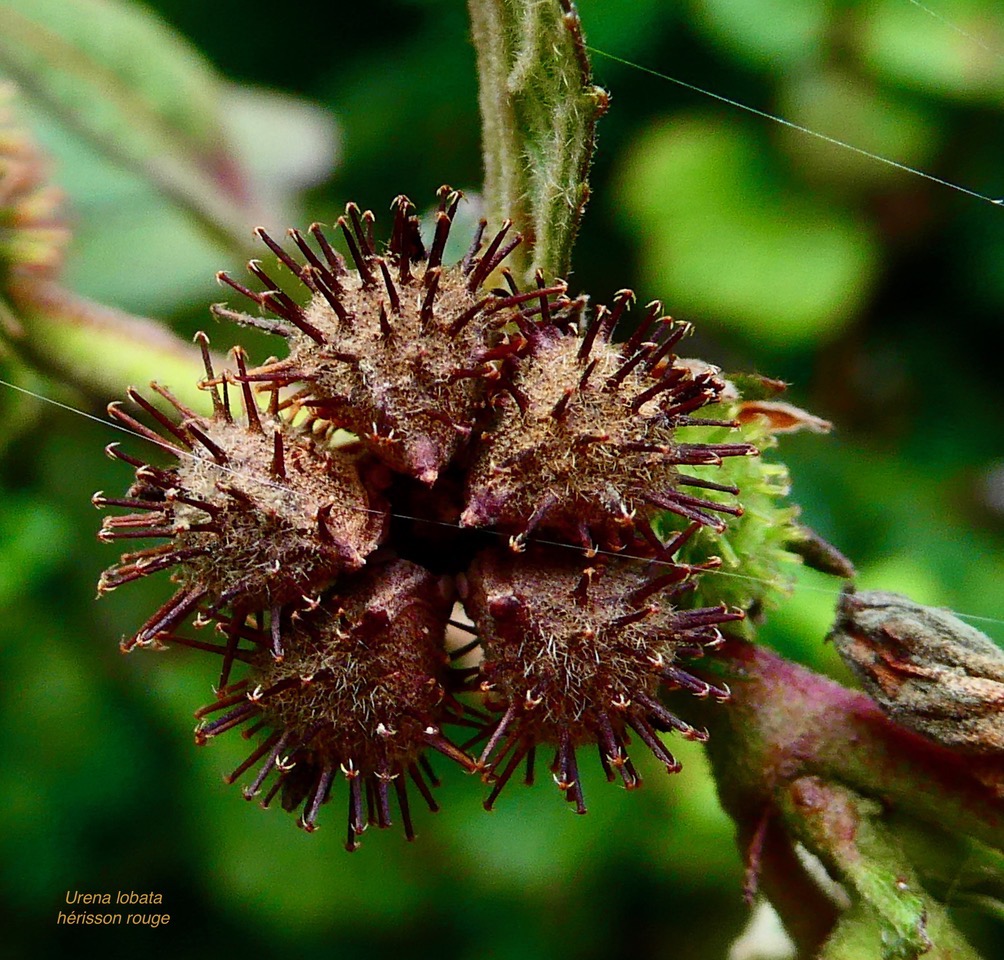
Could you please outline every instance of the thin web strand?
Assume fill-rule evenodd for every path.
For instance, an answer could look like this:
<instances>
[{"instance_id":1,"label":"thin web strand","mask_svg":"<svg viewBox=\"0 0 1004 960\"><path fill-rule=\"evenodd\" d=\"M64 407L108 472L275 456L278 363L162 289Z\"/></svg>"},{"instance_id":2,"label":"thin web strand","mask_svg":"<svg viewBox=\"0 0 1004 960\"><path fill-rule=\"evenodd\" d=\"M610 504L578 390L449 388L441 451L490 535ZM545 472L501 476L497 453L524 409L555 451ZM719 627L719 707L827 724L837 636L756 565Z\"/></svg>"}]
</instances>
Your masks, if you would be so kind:
<instances>
[{"instance_id":1,"label":"thin web strand","mask_svg":"<svg viewBox=\"0 0 1004 960\"><path fill-rule=\"evenodd\" d=\"M989 54L1004 61L1004 55L998 50L993 48L979 37L964 29L918 0L907 0L911 4L953 31L971 42Z\"/></svg>"},{"instance_id":2,"label":"thin web strand","mask_svg":"<svg viewBox=\"0 0 1004 960\"><path fill-rule=\"evenodd\" d=\"M34 399L150 444L155 443L149 438L113 421L108 420L0 378L0 384ZM783 582L731 571L710 568L701 570L701 576L726 577L778 588L784 588ZM469 532L475 531L450 522L396 512L388 514L396 519ZM595 548L594 555L637 561L657 565L674 566L673 561L665 561L654 558ZM179 450L180 454L194 461L202 462L237 477L250 477L246 473L217 463L214 459ZM1004 626L1004 618L970 614L950 609L952 614L962 619L1000 626ZM584 549L578 545L531 536L527 542L580 552ZM817 593L835 598L841 595L842 590L802 583L796 586L799 591ZM295 491L262 477L256 477L255 482L270 486L288 496L299 497ZM359 506L349 508L362 512L376 514L382 511ZM506 535L495 531L479 530L501 539L506 539Z\"/></svg>"},{"instance_id":3,"label":"thin web strand","mask_svg":"<svg viewBox=\"0 0 1004 960\"><path fill-rule=\"evenodd\" d=\"M650 75L730 106L775 123L792 130L885 165L995 206L1004 206L1004 198L995 198L878 154L741 102L591 46L586 47L591 53Z\"/></svg>"},{"instance_id":4,"label":"thin web strand","mask_svg":"<svg viewBox=\"0 0 1004 960\"><path fill-rule=\"evenodd\" d=\"M163 449L151 439L115 421L108 420L0 378L0 384L32 398L76 415L107 428L112 429ZM264 477L253 477L249 474L196 453L177 448L171 450L174 456L209 465L215 469L237 478L254 479L255 483L271 488L291 498L300 498L302 502L307 502L295 490ZM378 514L383 512L372 508L354 507L361 512Z\"/></svg>"}]
</instances>

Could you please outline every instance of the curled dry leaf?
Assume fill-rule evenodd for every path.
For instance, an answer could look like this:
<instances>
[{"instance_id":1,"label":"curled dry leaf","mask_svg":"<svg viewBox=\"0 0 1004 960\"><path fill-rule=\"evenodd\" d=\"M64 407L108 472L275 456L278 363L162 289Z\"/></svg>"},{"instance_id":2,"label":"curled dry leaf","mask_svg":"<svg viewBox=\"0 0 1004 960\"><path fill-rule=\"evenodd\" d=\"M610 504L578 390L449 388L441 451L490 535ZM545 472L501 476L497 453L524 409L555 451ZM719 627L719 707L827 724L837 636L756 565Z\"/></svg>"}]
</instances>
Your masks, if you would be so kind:
<instances>
[{"instance_id":1,"label":"curled dry leaf","mask_svg":"<svg viewBox=\"0 0 1004 960\"><path fill-rule=\"evenodd\" d=\"M791 433L803 430L819 433L828 433L832 428L831 422L815 416L790 403L779 401L758 400L748 401L740 403L736 418L742 423L747 423L758 417L766 419L771 433Z\"/></svg>"}]
</instances>

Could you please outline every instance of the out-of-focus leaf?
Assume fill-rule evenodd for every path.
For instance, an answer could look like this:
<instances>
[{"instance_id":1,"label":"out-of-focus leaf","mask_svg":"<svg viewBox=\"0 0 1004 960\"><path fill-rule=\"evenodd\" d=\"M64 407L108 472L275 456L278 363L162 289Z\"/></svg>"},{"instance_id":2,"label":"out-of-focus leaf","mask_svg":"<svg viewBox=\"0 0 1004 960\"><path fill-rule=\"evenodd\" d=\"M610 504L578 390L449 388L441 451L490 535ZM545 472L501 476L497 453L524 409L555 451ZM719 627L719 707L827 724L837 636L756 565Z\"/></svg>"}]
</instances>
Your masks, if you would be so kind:
<instances>
[{"instance_id":1,"label":"out-of-focus leaf","mask_svg":"<svg viewBox=\"0 0 1004 960\"><path fill-rule=\"evenodd\" d=\"M953 3L937 5L936 18L925 15L918 5L895 0L875 0L861 26L859 35L860 54L865 64L877 73L904 85L938 95L966 100L981 100L1000 104L1004 95L1004 72L1001 68L1001 51L1004 47L1004 26L998 5L977 0L957 0Z\"/></svg>"},{"instance_id":2,"label":"out-of-focus leaf","mask_svg":"<svg viewBox=\"0 0 1004 960\"><path fill-rule=\"evenodd\" d=\"M45 415L42 403L30 395L45 391L47 383L19 359L0 337L0 378L10 385L0 384L0 408L2 412L0 419L0 457L5 454L9 446L30 431L37 428ZM0 300L0 323L2 323L4 306Z\"/></svg>"},{"instance_id":3,"label":"out-of-focus leaf","mask_svg":"<svg viewBox=\"0 0 1004 960\"><path fill-rule=\"evenodd\" d=\"M198 300L208 301L215 295L214 272L226 265L228 252L210 238L181 209L137 173L120 166L37 108L22 111L28 125L52 160L52 182L62 190L73 234L63 274L63 282L80 295L140 314L161 315ZM245 231L250 246L250 230Z\"/></svg>"},{"instance_id":4,"label":"out-of-focus leaf","mask_svg":"<svg viewBox=\"0 0 1004 960\"><path fill-rule=\"evenodd\" d=\"M145 315L162 315L199 301L208 303L218 295L214 272L233 263L233 255L211 239L172 201L135 172L121 167L41 110L28 106L20 111L26 124L52 160L52 180L64 192L74 235L65 272L65 283L81 295ZM337 160L337 128L331 115L307 102L265 90L224 86L221 91L225 112L224 127L263 207L258 224L281 234L298 216L295 198L300 191L326 178ZM254 240L249 224L242 232L241 244L250 254Z\"/></svg>"},{"instance_id":5,"label":"out-of-focus leaf","mask_svg":"<svg viewBox=\"0 0 1004 960\"><path fill-rule=\"evenodd\" d=\"M793 66L820 53L828 17L826 3L799 0L700 0L695 5L697 9L696 24L715 40L729 47L737 56L750 62L779 69Z\"/></svg>"},{"instance_id":6,"label":"out-of-focus leaf","mask_svg":"<svg viewBox=\"0 0 1004 960\"><path fill-rule=\"evenodd\" d=\"M46 372L97 396L119 396L127 385L144 385L154 379L170 389L185 403L198 410L206 408L206 394L197 387L198 365L197 349L176 337L171 331L148 318L130 315L76 296L53 284L32 286L19 301L19 318L23 323L26 335L18 344L19 352Z\"/></svg>"},{"instance_id":7,"label":"out-of-focus leaf","mask_svg":"<svg viewBox=\"0 0 1004 960\"><path fill-rule=\"evenodd\" d=\"M919 168L927 167L939 148L941 139L929 111L901 96L892 96L850 74L831 70L800 77L783 85L777 109L780 115L807 128L838 138L859 148ZM813 182L840 183L856 196L868 186L909 187L901 171L854 152L837 148L816 138L808 137L798 131L786 129L784 133L790 154L798 158L798 166Z\"/></svg>"},{"instance_id":8,"label":"out-of-focus leaf","mask_svg":"<svg viewBox=\"0 0 1004 960\"><path fill-rule=\"evenodd\" d=\"M220 297L213 278L215 271L228 265L230 258L219 246L208 241L174 205L146 190L134 195L128 205L114 204L91 205L93 215L80 219L66 273L67 284L88 298L115 305L126 310L162 316L185 305L198 302L207 304Z\"/></svg>"},{"instance_id":9,"label":"out-of-focus leaf","mask_svg":"<svg viewBox=\"0 0 1004 960\"><path fill-rule=\"evenodd\" d=\"M206 227L231 242L240 243L255 219L243 174L223 130L216 76L196 51L139 4L108 0L0 0L0 70L15 78L26 93L109 156L137 172L198 217Z\"/></svg>"},{"instance_id":10,"label":"out-of-focus leaf","mask_svg":"<svg viewBox=\"0 0 1004 960\"><path fill-rule=\"evenodd\" d=\"M628 215L623 219L638 231L646 288L668 300L678 312L712 320L754 341L791 349L809 342L832 338L853 317L868 294L875 269L876 245L863 224L818 198L774 182L763 168L754 140L738 124L725 129L715 118L681 117L642 136L622 166L620 194Z\"/></svg>"},{"instance_id":11,"label":"out-of-focus leaf","mask_svg":"<svg viewBox=\"0 0 1004 960\"><path fill-rule=\"evenodd\" d=\"M290 198L306 188L316 185L330 176L340 160L340 132L332 113L305 100L262 88L228 85L221 89L227 124L236 149L254 186L254 195L260 199L267 213L276 217L290 217ZM264 223L266 227L282 231L290 224L283 222L274 224Z\"/></svg>"},{"instance_id":12,"label":"out-of-focus leaf","mask_svg":"<svg viewBox=\"0 0 1004 960\"><path fill-rule=\"evenodd\" d=\"M661 0L632 0L629 17L606 0L579 0L576 4L583 21L588 27L588 40L591 47L625 57L629 57L652 46L659 38L660 32L665 30L682 16L682 11L674 5L667 4Z\"/></svg>"},{"instance_id":13,"label":"out-of-focus leaf","mask_svg":"<svg viewBox=\"0 0 1004 960\"><path fill-rule=\"evenodd\" d=\"M4 562L0 566L0 608L20 594L23 582L40 577L52 567L61 554L61 548L69 541L65 522L56 510L42 502L19 496L7 498L0 515L0 543L4 543Z\"/></svg>"}]
</instances>

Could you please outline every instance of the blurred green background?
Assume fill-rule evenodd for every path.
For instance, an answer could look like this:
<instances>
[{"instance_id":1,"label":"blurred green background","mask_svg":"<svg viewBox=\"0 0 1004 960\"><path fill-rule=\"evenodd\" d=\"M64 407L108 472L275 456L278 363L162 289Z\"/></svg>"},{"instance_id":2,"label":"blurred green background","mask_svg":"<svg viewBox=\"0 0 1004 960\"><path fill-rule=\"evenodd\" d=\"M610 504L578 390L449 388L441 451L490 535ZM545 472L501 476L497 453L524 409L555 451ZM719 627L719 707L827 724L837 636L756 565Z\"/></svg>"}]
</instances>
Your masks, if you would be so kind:
<instances>
[{"instance_id":1,"label":"blurred green background","mask_svg":"<svg viewBox=\"0 0 1004 960\"><path fill-rule=\"evenodd\" d=\"M549 786L508 790L491 816L480 809L478 784L446 769L440 815L418 815L419 842L371 830L356 855L342 852L342 797L335 796L316 835L306 836L280 811L261 812L220 779L243 758L239 741L193 747L191 710L209 699L211 669L189 650L121 657L117 646L167 594L167 582L137 583L95 604L94 583L117 551L98 544L91 492L124 490L128 471L101 455L110 430L5 391L0 394L0 686L0 956L65 956L92 942L102 954L208 957L265 950L273 955L474 958L724 957L747 919L740 899L741 863L699 750L680 748L686 770L669 780L643 757L644 790L629 797L584 764L590 813L577 819ZM687 351L732 370L753 370L791 382L789 399L836 424L833 434L785 437L777 454L789 464L804 519L856 561L861 583L988 618L1004 618L1004 379L1001 375L1004 210L792 132L598 55L594 77L613 94L592 177L593 196L575 253L572 285L602 303L625 285L698 326ZM442 182L476 195L481 175L474 63L462 0L376 0L358 5L301 0L295 7L241 0L161 0L150 5L235 84L223 112L227 127L281 227L333 221L349 198L382 214L399 192L425 205ZM990 195L1004 195L1004 15L995 0L930 0L962 33L907 0L688 0L581 0L580 10L591 45ZM212 277L217 269L242 273L242 257L204 237L184 215L25 105L32 130L57 159L53 178L65 188L75 233L65 277L75 290L125 309L161 318L186 338L206 326L220 348L242 338L258 361L278 346L215 324L206 305L223 298ZM760 637L795 659L848 680L823 640L836 598L834 582L802 572L795 593L770 615ZM55 927L65 893L120 889L163 892L169 927L138 933ZM958 904L956 915L988 958L1004 952L1004 927ZM0 375L81 405L84 399L0 356ZM1004 626L977 622L1001 643Z\"/></svg>"}]
</instances>

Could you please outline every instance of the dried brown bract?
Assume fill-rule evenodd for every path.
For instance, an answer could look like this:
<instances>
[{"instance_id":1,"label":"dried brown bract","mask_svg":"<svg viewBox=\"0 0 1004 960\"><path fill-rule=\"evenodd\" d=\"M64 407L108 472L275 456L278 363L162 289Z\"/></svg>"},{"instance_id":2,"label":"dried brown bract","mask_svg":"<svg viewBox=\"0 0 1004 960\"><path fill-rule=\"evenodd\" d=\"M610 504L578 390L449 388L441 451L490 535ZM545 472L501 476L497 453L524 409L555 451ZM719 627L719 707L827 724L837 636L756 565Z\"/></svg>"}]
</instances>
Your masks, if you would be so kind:
<instances>
[{"instance_id":1,"label":"dried brown bract","mask_svg":"<svg viewBox=\"0 0 1004 960\"><path fill-rule=\"evenodd\" d=\"M828 637L868 692L895 721L946 746L965 753L1004 756L1004 652L987 637L946 610L924 606L893 592L847 590L841 596L833 629Z\"/></svg>"}]
</instances>

